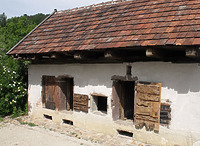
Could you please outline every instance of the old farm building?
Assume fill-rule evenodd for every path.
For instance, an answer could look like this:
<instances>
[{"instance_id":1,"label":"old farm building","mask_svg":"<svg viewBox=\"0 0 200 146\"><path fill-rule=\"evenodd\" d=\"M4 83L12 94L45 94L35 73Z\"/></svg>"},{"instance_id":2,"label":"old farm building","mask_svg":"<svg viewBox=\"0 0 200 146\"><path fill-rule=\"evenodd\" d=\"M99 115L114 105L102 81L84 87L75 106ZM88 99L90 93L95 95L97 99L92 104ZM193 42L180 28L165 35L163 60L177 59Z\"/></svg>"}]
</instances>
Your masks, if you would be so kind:
<instances>
[{"instance_id":1,"label":"old farm building","mask_svg":"<svg viewBox=\"0 0 200 146\"><path fill-rule=\"evenodd\" d=\"M129 1L112 1L95 5L62 11L55 11L23 39L10 50L7 54L12 55L17 59L33 60L29 68L29 96L28 100L29 104L29 115L33 117L49 118L56 122L61 123L63 122L72 124L77 127L111 134L126 133L133 134L133 138L144 142L162 145L191 145L198 142L200 138L200 68L199 64L200 60L200 0L133 0Z\"/></svg>"}]
</instances>

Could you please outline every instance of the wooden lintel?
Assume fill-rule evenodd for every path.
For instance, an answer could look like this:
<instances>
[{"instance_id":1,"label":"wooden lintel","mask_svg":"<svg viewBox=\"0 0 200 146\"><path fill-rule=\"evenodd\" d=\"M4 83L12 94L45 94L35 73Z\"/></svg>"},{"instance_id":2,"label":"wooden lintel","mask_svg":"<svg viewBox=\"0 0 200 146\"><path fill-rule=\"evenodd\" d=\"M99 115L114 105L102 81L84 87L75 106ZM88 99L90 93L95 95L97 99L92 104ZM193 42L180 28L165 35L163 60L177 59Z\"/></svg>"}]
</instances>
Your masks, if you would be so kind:
<instances>
[{"instance_id":1,"label":"wooden lintel","mask_svg":"<svg viewBox=\"0 0 200 146\"><path fill-rule=\"evenodd\" d=\"M157 58L161 58L162 56L160 51L153 49L149 48L147 49L146 50L146 56L148 57Z\"/></svg>"},{"instance_id":2,"label":"wooden lintel","mask_svg":"<svg viewBox=\"0 0 200 146\"><path fill-rule=\"evenodd\" d=\"M107 98L107 96L103 94L99 93L93 93L89 95L94 96L99 96Z\"/></svg>"},{"instance_id":3,"label":"wooden lintel","mask_svg":"<svg viewBox=\"0 0 200 146\"><path fill-rule=\"evenodd\" d=\"M200 51L196 49L186 49L186 57L196 58L200 57L199 53L200 55L199 51L200 53Z\"/></svg>"},{"instance_id":4,"label":"wooden lintel","mask_svg":"<svg viewBox=\"0 0 200 146\"><path fill-rule=\"evenodd\" d=\"M125 81L137 81L138 79L138 77L137 76L131 77L123 76L113 75L111 78L111 80Z\"/></svg>"}]
</instances>

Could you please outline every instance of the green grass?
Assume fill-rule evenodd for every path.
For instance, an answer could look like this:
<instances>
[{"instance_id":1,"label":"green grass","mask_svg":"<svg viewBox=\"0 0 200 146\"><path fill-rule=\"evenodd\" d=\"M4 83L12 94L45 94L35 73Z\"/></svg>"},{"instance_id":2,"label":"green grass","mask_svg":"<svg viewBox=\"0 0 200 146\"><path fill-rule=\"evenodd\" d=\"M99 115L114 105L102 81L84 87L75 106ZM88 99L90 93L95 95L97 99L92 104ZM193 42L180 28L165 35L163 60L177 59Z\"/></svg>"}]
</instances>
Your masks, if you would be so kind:
<instances>
[{"instance_id":1,"label":"green grass","mask_svg":"<svg viewBox=\"0 0 200 146\"><path fill-rule=\"evenodd\" d=\"M19 117L19 119L17 119L21 125L29 125L31 127L38 126L35 124L30 122L26 122L22 121Z\"/></svg>"},{"instance_id":2,"label":"green grass","mask_svg":"<svg viewBox=\"0 0 200 146\"><path fill-rule=\"evenodd\" d=\"M28 123L28 125L32 127L37 126L36 124L32 123Z\"/></svg>"},{"instance_id":3,"label":"green grass","mask_svg":"<svg viewBox=\"0 0 200 146\"><path fill-rule=\"evenodd\" d=\"M2 122L4 120L1 116L0 118L0 122Z\"/></svg>"}]
</instances>

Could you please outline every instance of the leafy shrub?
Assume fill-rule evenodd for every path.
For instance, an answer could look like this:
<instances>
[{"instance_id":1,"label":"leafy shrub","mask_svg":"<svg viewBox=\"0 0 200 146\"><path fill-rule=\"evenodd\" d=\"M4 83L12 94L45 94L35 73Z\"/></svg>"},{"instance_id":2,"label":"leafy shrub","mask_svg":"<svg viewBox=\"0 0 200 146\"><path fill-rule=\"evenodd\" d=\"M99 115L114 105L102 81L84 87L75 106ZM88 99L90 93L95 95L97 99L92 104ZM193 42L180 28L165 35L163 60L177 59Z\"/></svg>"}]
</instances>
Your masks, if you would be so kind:
<instances>
[{"instance_id":1,"label":"leafy shrub","mask_svg":"<svg viewBox=\"0 0 200 146\"><path fill-rule=\"evenodd\" d=\"M25 109L25 107L27 100L27 84L23 82L24 78L24 76L20 76L21 68L22 62L15 61L10 57L5 56L2 62L0 62L0 106L0 116L4 116L12 113L15 114L23 109ZM26 71L25 69L22 71Z\"/></svg>"},{"instance_id":2,"label":"leafy shrub","mask_svg":"<svg viewBox=\"0 0 200 146\"><path fill-rule=\"evenodd\" d=\"M29 16L25 15L20 17L14 17L7 20L7 18L5 14L3 12L2 16L0 13L0 117L6 116L7 115L12 114L12 118L13 117L19 116L27 112L27 81L28 83L27 67L29 63L28 61L18 61L14 60L12 56L7 56L6 53L11 48L27 34L39 23L48 15L40 14L38 14L33 16Z\"/></svg>"}]
</instances>

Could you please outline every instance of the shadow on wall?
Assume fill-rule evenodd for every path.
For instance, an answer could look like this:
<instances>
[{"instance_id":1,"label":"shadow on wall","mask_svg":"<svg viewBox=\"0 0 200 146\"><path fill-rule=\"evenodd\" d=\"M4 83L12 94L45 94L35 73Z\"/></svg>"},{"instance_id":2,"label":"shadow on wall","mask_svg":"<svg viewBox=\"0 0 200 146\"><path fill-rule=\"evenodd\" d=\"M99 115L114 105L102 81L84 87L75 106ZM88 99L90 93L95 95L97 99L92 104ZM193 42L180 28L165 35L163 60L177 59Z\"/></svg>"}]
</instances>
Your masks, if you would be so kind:
<instances>
[{"instance_id":1,"label":"shadow on wall","mask_svg":"<svg viewBox=\"0 0 200 146\"><path fill-rule=\"evenodd\" d=\"M139 63L132 63L132 75L138 77L139 81L158 82L162 83L162 87L166 87L169 89L173 89L179 93L177 94L184 94L190 92L200 92L200 66L197 64L176 64L161 62L150 62L152 63L144 62ZM99 65L92 64L88 65L78 64L72 64L68 65L57 65L59 66L51 65L34 65L30 66L29 73L31 75L29 79L29 83L33 85L41 85L41 79L42 75L53 75L57 76L62 75L70 75L74 77L75 85L80 87L84 87L89 85L94 86L104 86L108 88L112 88L112 83L111 76L118 75L125 76L126 72L126 64L97 64Z\"/></svg>"},{"instance_id":2,"label":"shadow on wall","mask_svg":"<svg viewBox=\"0 0 200 146\"><path fill-rule=\"evenodd\" d=\"M138 80L143 81L158 82L162 83L162 87L166 87L170 89L173 89L179 93L177 94L184 94L190 92L199 92L200 90L200 66L197 65L199 64L180 64L164 63L158 62L160 63L137 63L133 64L133 72L134 76L138 76Z\"/></svg>"},{"instance_id":3,"label":"shadow on wall","mask_svg":"<svg viewBox=\"0 0 200 146\"><path fill-rule=\"evenodd\" d=\"M105 64L107 65L99 64L98 65L92 64L69 64L67 65L33 65L29 66L29 75L30 73L29 79L29 83L33 85L40 85L41 81L42 75L51 75L55 76L64 75L69 75L73 77L74 77L74 81L77 86L81 87L90 86L88 85L95 86L104 86L108 88L112 88L112 83L111 76L116 75L123 75L124 77L126 70L126 65L120 64Z\"/></svg>"}]
</instances>

